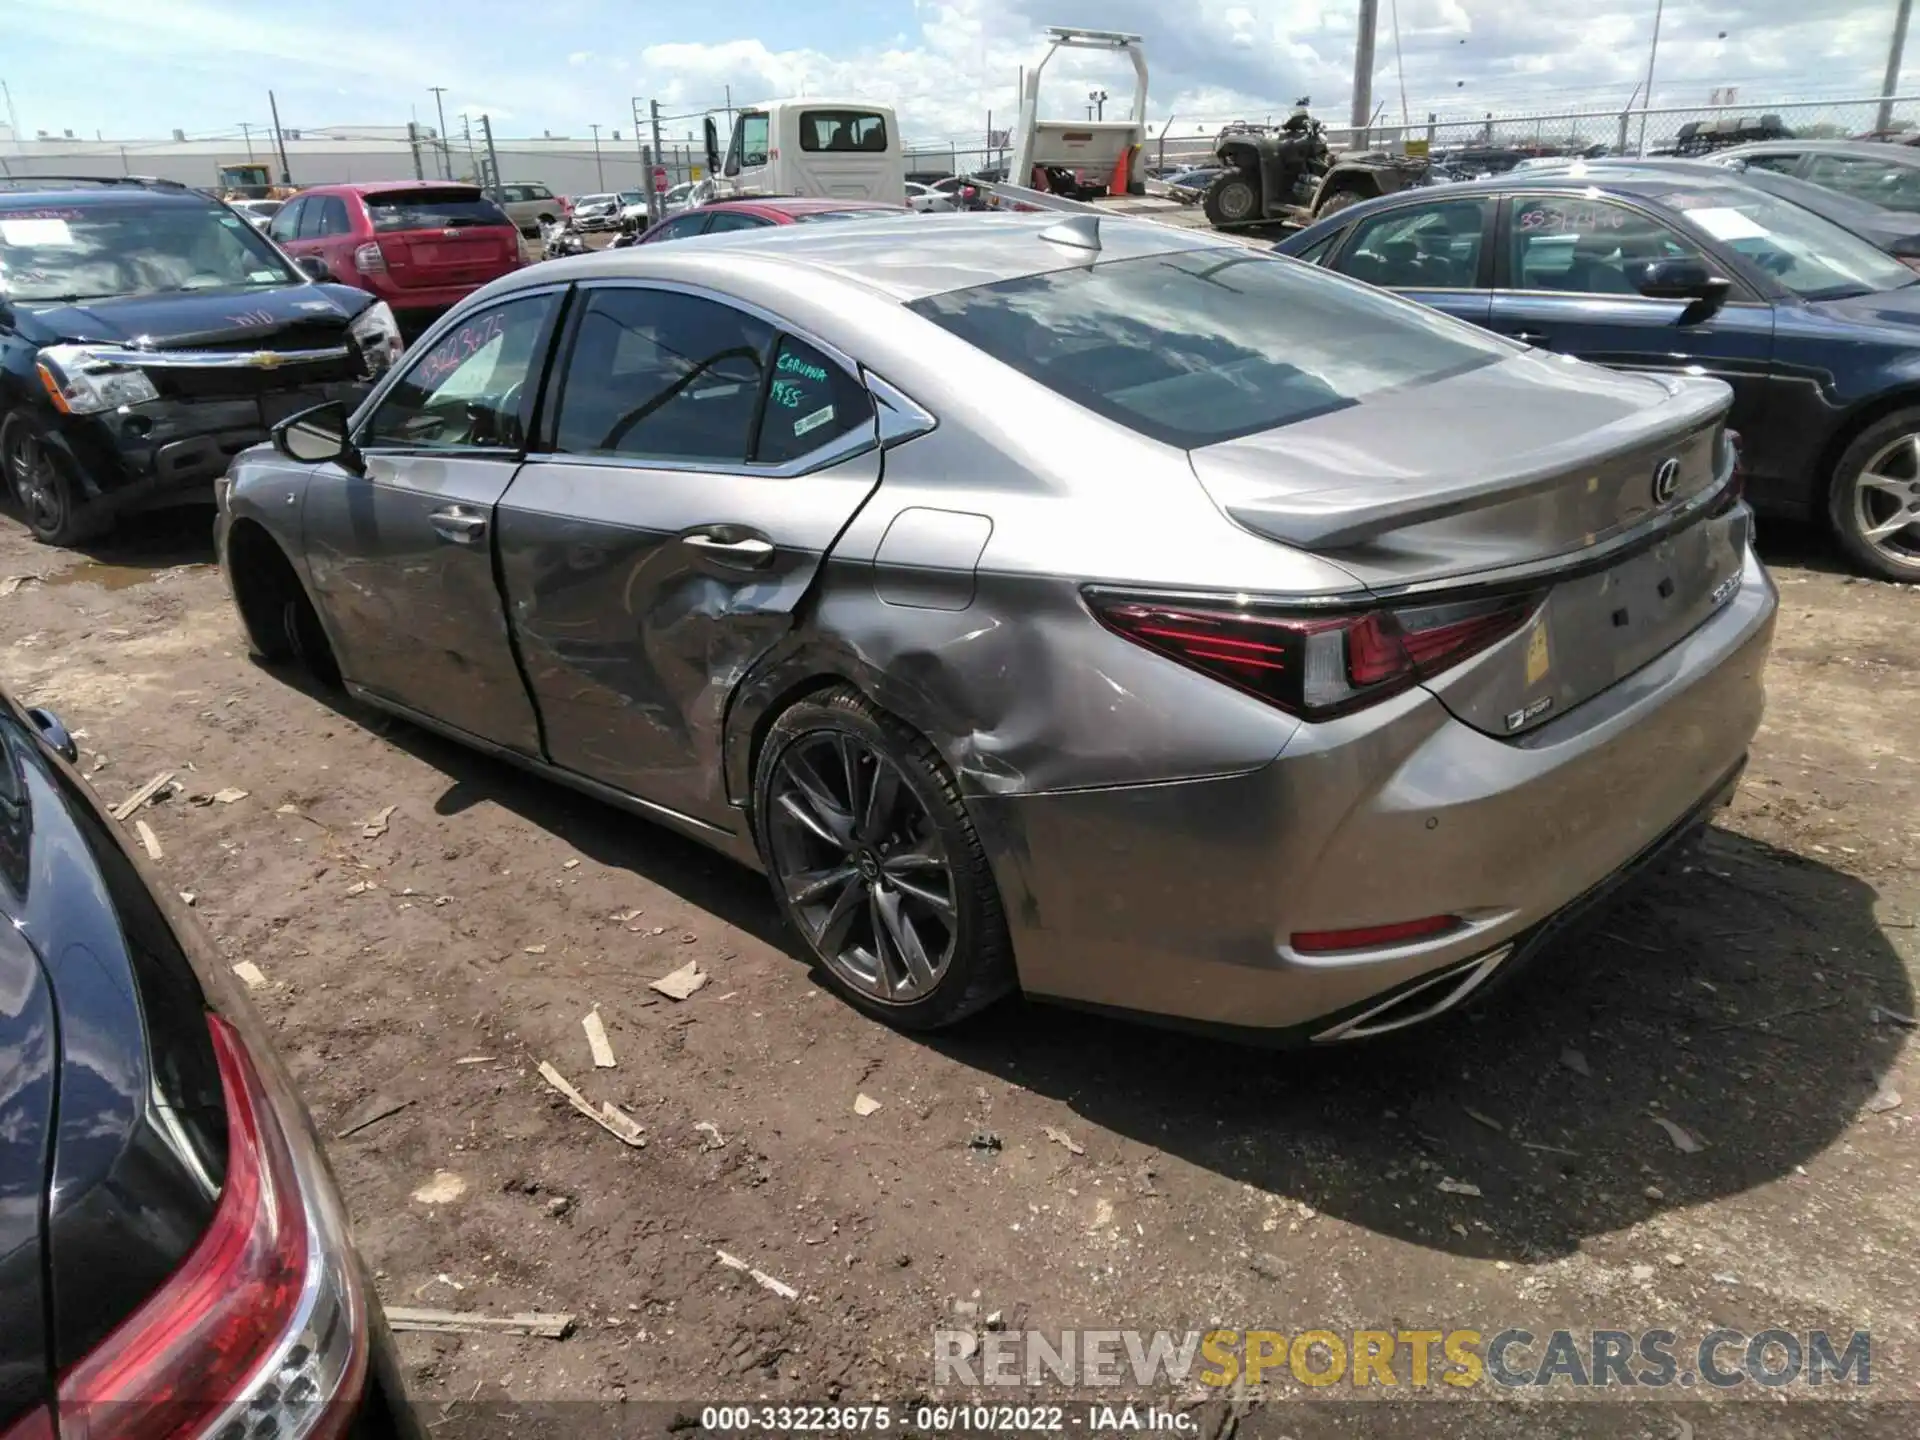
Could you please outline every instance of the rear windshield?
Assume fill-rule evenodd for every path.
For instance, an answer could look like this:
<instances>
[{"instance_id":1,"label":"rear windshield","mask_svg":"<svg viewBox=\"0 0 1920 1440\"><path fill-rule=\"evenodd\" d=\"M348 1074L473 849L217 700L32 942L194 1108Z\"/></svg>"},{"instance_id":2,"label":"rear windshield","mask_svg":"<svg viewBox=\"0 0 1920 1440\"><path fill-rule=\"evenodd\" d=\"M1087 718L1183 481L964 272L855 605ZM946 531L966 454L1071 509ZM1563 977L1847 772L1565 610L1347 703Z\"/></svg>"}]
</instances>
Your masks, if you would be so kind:
<instances>
[{"instance_id":1,"label":"rear windshield","mask_svg":"<svg viewBox=\"0 0 1920 1440\"><path fill-rule=\"evenodd\" d=\"M298 278L254 226L224 205L132 200L125 203L0 206L0 297L21 301L71 301L198 290L274 286L295 283Z\"/></svg>"},{"instance_id":2,"label":"rear windshield","mask_svg":"<svg viewBox=\"0 0 1920 1440\"><path fill-rule=\"evenodd\" d=\"M952 333L1089 410L1167 444L1194 449L1345 408L1381 392L1439 380L1512 355L1509 344L1441 314L1296 263L1234 250L1169 254L1068 269L924 298L910 307Z\"/></svg>"},{"instance_id":3,"label":"rear windshield","mask_svg":"<svg viewBox=\"0 0 1920 1440\"><path fill-rule=\"evenodd\" d=\"M849 209L843 210L809 211L795 213L792 217L797 223L808 223L829 221L883 218L893 212L888 210L878 209Z\"/></svg>"},{"instance_id":4,"label":"rear windshield","mask_svg":"<svg viewBox=\"0 0 1920 1440\"><path fill-rule=\"evenodd\" d=\"M799 124L801 149L807 152L884 152L888 146L885 117L877 113L845 110L812 110L801 113Z\"/></svg>"},{"instance_id":5,"label":"rear windshield","mask_svg":"<svg viewBox=\"0 0 1920 1440\"><path fill-rule=\"evenodd\" d=\"M508 225L512 223L495 202L466 189L444 190L419 190L365 195L363 199L375 231L384 232L424 229L440 229L482 225Z\"/></svg>"}]
</instances>

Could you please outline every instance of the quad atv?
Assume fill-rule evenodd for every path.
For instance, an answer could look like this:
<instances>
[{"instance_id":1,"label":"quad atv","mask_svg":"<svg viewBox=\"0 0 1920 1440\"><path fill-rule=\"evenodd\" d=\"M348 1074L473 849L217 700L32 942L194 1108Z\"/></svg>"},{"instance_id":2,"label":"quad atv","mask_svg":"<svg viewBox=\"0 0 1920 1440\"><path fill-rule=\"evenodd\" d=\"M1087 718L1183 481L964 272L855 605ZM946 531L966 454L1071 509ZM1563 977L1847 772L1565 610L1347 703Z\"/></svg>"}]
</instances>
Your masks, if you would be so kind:
<instances>
[{"instance_id":1,"label":"quad atv","mask_svg":"<svg viewBox=\"0 0 1920 1440\"><path fill-rule=\"evenodd\" d=\"M1326 142L1324 126L1310 116L1303 98L1282 127L1237 123L1224 128L1216 140L1214 155L1225 170L1210 183L1201 204L1210 223L1218 229L1280 222L1302 225L1358 202L1434 181L1427 161L1374 152L1334 158Z\"/></svg>"}]
</instances>

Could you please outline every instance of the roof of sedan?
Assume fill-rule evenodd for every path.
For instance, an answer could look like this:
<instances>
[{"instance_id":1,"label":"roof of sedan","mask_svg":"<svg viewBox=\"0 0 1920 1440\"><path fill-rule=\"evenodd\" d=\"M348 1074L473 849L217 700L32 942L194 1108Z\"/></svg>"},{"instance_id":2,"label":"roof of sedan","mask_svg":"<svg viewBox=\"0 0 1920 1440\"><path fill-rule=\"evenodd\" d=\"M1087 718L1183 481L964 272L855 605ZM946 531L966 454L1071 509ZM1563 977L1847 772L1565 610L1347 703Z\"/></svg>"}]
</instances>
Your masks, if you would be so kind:
<instances>
[{"instance_id":1,"label":"roof of sedan","mask_svg":"<svg viewBox=\"0 0 1920 1440\"><path fill-rule=\"evenodd\" d=\"M902 206L879 201L792 196L743 196L736 199L715 201L698 208L705 210L756 212L772 211L792 215L872 210L879 212L901 212Z\"/></svg>"},{"instance_id":2,"label":"roof of sedan","mask_svg":"<svg viewBox=\"0 0 1920 1440\"><path fill-rule=\"evenodd\" d=\"M1745 143L1713 152L1716 156L1736 157L1757 154L1830 154L1882 160L1895 165L1920 166L1920 153L1910 146L1883 141L1778 139Z\"/></svg>"},{"instance_id":3,"label":"roof of sedan","mask_svg":"<svg viewBox=\"0 0 1920 1440\"><path fill-rule=\"evenodd\" d=\"M904 301L1085 264L1093 252L1044 238L1043 232L1062 221L1061 214L980 214L926 215L900 211L868 221L775 227L692 238L672 245L627 247L543 262L515 273L525 284L670 274L677 268L704 268L698 262L723 250L826 273ZM1221 249L1248 256L1262 254L1215 234L1115 216L1100 216L1098 259L1106 261L1188 250Z\"/></svg>"}]
</instances>

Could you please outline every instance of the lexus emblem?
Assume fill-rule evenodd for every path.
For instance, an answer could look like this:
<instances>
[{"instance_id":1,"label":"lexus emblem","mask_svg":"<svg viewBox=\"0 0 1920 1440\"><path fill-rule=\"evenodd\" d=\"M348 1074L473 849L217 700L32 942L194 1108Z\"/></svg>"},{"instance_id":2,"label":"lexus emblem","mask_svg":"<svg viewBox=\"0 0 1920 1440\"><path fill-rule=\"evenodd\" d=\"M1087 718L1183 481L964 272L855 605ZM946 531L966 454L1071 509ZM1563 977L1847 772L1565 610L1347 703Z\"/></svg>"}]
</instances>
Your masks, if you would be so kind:
<instances>
[{"instance_id":1,"label":"lexus emblem","mask_svg":"<svg viewBox=\"0 0 1920 1440\"><path fill-rule=\"evenodd\" d=\"M1664 505L1673 497L1679 482L1680 463L1677 458L1669 457L1660 462L1654 470L1652 481L1652 497L1655 505Z\"/></svg>"}]
</instances>

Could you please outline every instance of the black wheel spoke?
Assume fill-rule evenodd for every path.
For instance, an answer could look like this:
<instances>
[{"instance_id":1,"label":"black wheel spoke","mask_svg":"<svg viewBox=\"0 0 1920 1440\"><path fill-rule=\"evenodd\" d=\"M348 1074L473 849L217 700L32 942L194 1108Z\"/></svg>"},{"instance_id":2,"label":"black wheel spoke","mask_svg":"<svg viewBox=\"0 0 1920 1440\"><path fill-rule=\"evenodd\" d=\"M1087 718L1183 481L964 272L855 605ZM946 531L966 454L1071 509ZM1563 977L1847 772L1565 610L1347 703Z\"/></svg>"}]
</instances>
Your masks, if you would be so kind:
<instances>
[{"instance_id":1,"label":"black wheel spoke","mask_svg":"<svg viewBox=\"0 0 1920 1440\"><path fill-rule=\"evenodd\" d=\"M844 852L851 848L820 815L811 798L797 787L780 795L777 803L784 812L819 840Z\"/></svg>"},{"instance_id":2,"label":"black wheel spoke","mask_svg":"<svg viewBox=\"0 0 1920 1440\"><path fill-rule=\"evenodd\" d=\"M905 875L928 871L944 872L947 863L937 840L930 837L919 841L912 848L895 852L885 857L882 863L884 872L897 882Z\"/></svg>"},{"instance_id":3,"label":"black wheel spoke","mask_svg":"<svg viewBox=\"0 0 1920 1440\"><path fill-rule=\"evenodd\" d=\"M886 933L903 963L909 978L915 986L924 989L931 988L936 980L932 965L909 917L904 913L898 896L875 889L873 902Z\"/></svg>"},{"instance_id":4,"label":"black wheel spoke","mask_svg":"<svg viewBox=\"0 0 1920 1440\"><path fill-rule=\"evenodd\" d=\"M921 884L889 876L889 882L902 895L910 898L932 911L948 925L952 925L955 912L953 903L949 897Z\"/></svg>"},{"instance_id":5,"label":"black wheel spoke","mask_svg":"<svg viewBox=\"0 0 1920 1440\"><path fill-rule=\"evenodd\" d=\"M877 765L869 791L858 835L867 844L878 844L886 834L897 802L899 786L899 775L892 765L882 760Z\"/></svg>"},{"instance_id":6,"label":"black wheel spoke","mask_svg":"<svg viewBox=\"0 0 1920 1440\"><path fill-rule=\"evenodd\" d=\"M833 893L840 887L859 878L859 871L855 865L846 863L823 870L802 873L791 876L786 881L789 898L797 906L813 904Z\"/></svg>"},{"instance_id":7,"label":"black wheel spoke","mask_svg":"<svg viewBox=\"0 0 1920 1440\"><path fill-rule=\"evenodd\" d=\"M825 917L815 938L815 942L826 955L837 956L845 946L852 924L870 890L864 879L856 877L843 888Z\"/></svg>"},{"instance_id":8,"label":"black wheel spoke","mask_svg":"<svg viewBox=\"0 0 1920 1440\"><path fill-rule=\"evenodd\" d=\"M835 736L837 753L845 784L846 812L850 820L857 823L864 811L864 789L862 773L864 756L858 741L853 736L842 733Z\"/></svg>"},{"instance_id":9,"label":"black wheel spoke","mask_svg":"<svg viewBox=\"0 0 1920 1440\"><path fill-rule=\"evenodd\" d=\"M783 769L795 788L781 798L789 812L820 837L844 852L852 848L853 814L833 792L807 755L797 746L783 758Z\"/></svg>"}]
</instances>

